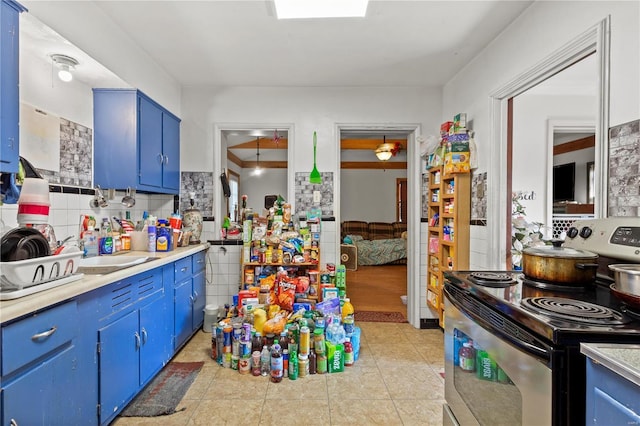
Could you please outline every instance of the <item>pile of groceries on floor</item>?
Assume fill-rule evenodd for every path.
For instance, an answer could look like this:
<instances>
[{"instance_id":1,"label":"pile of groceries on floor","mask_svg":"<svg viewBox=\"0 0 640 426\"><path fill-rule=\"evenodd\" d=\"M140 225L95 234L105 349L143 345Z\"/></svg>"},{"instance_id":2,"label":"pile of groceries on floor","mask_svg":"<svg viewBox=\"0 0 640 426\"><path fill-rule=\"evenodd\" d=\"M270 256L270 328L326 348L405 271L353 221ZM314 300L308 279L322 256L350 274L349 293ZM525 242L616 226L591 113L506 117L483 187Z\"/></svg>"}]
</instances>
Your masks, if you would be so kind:
<instances>
[{"instance_id":1,"label":"pile of groceries on floor","mask_svg":"<svg viewBox=\"0 0 640 426\"><path fill-rule=\"evenodd\" d=\"M234 306L227 307L225 318L212 325L212 357L223 367L238 370L240 374L251 374L255 376L269 376L271 381L276 383L287 377L292 380L314 374L337 373L354 364L359 356L361 329L354 324L354 308L346 294L346 270L344 265L334 266L328 263L326 273L298 275L298 270L292 266L279 266L271 273L263 269L260 287L267 287L271 290L262 304L255 289L242 290L234 298ZM295 302L304 299L304 292L316 284L309 281L320 279L324 287L335 291L325 291L322 299L300 303Z\"/></svg>"}]
</instances>

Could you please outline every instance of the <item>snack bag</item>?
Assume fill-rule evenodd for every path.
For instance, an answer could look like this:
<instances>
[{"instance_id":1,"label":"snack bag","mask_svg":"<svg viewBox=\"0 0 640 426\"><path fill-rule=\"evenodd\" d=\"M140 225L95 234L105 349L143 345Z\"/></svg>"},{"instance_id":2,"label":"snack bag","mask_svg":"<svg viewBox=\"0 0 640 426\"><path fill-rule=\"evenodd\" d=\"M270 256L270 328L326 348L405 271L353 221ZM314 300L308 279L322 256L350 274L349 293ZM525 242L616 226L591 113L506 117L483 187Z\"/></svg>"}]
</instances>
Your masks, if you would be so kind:
<instances>
[{"instance_id":1,"label":"snack bag","mask_svg":"<svg viewBox=\"0 0 640 426\"><path fill-rule=\"evenodd\" d=\"M296 284L288 279L281 279L278 285L277 304L283 309L289 311L293 311L293 305L295 301L295 296Z\"/></svg>"},{"instance_id":2,"label":"snack bag","mask_svg":"<svg viewBox=\"0 0 640 426\"><path fill-rule=\"evenodd\" d=\"M445 155L444 164L445 174L458 173L470 173L470 159L469 136L466 134L459 134L449 135L447 139L447 147Z\"/></svg>"}]
</instances>

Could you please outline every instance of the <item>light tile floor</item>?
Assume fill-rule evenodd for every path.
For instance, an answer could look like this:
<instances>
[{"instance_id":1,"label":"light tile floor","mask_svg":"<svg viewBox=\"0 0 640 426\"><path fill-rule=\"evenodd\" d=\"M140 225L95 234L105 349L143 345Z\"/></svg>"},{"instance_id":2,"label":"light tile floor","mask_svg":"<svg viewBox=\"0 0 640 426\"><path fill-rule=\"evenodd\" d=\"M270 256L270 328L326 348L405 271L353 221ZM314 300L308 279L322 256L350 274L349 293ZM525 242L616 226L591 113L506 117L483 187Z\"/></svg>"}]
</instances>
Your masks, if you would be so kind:
<instances>
[{"instance_id":1,"label":"light tile floor","mask_svg":"<svg viewBox=\"0 0 640 426\"><path fill-rule=\"evenodd\" d=\"M286 378L280 383L271 383L268 378L240 375L237 371L219 367L210 357L211 334L199 331L173 360L179 362L204 361L205 365L177 408L185 410L169 416L150 418L117 418L112 424L118 426L141 425L240 425L245 424L280 425L441 425L444 388L443 333L439 330L419 330L408 324L359 322L362 331L360 357L353 367L346 367L344 373L312 375L293 381Z\"/></svg>"}]
</instances>

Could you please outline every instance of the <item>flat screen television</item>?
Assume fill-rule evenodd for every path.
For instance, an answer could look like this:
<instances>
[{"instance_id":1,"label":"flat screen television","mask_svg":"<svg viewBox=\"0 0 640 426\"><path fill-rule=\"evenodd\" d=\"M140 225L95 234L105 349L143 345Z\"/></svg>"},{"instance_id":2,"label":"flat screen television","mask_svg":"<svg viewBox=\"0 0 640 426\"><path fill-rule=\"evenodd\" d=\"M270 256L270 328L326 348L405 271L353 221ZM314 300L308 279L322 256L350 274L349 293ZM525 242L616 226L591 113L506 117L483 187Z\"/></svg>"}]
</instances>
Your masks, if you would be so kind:
<instances>
[{"instance_id":1,"label":"flat screen television","mask_svg":"<svg viewBox=\"0 0 640 426\"><path fill-rule=\"evenodd\" d=\"M575 198L575 163L568 163L565 164L554 166L553 171L553 202L573 201Z\"/></svg>"}]
</instances>

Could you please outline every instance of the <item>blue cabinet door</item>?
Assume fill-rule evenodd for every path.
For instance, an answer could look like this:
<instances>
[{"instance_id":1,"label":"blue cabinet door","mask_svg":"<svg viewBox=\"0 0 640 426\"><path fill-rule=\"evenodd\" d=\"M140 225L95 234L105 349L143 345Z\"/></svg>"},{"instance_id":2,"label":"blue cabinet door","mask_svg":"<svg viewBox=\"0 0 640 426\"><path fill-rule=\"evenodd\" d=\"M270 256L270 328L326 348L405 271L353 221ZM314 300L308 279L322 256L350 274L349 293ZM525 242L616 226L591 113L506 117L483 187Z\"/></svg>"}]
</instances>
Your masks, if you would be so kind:
<instances>
[{"instance_id":1,"label":"blue cabinet door","mask_svg":"<svg viewBox=\"0 0 640 426\"><path fill-rule=\"evenodd\" d=\"M162 142L162 110L144 97L139 97L139 162L139 180L140 184L148 186L162 187L162 169L164 161L164 156Z\"/></svg>"},{"instance_id":2,"label":"blue cabinet door","mask_svg":"<svg viewBox=\"0 0 640 426\"><path fill-rule=\"evenodd\" d=\"M14 173L18 172L19 156L19 13L25 10L22 6L13 1L2 0L0 7L0 140L0 172Z\"/></svg>"},{"instance_id":3,"label":"blue cabinet door","mask_svg":"<svg viewBox=\"0 0 640 426\"><path fill-rule=\"evenodd\" d=\"M85 424L87 414L76 404L74 395L82 391L81 384L76 375L77 367L76 351L74 346L70 346L13 382L3 384L2 395L2 425L48 425L52 424L69 425Z\"/></svg>"},{"instance_id":4,"label":"blue cabinet door","mask_svg":"<svg viewBox=\"0 0 640 426\"><path fill-rule=\"evenodd\" d=\"M175 338L174 345L174 350L176 350L184 344L192 331L192 314L193 306L192 285L191 278L190 278L178 284L174 289L174 334Z\"/></svg>"},{"instance_id":5,"label":"blue cabinet door","mask_svg":"<svg viewBox=\"0 0 640 426\"><path fill-rule=\"evenodd\" d=\"M193 316L192 331L194 331L202 326L204 318L204 310L206 302L205 289L205 271L202 271L193 276L193 296L194 300L193 311Z\"/></svg>"},{"instance_id":6,"label":"blue cabinet door","mask_svg":"<svg viewBox=\"0 0 640 426\"><path fill-rule=\"evenodd\" d=\"M173 348L171 346L171 331L168 326L169 322L165 308L165 298L161 297L150 304L140 309L139 313L140 325L141 346L140 353L140 380L139 384L143 386L168 362L171 356Z\"/></svg>"},{"instance_id":7,"label":"blue cabinet door","mask_svg":"<svg viewBox=\"0 0 640 426\"><path fill-rule=\"evenodd\" d=\"M137 392L139 388L139 348L141 344L141 338L138 332L139 326L138 311L133 311L111 323L98 331L99 347L100 347L99 364L100 377L99 384L100 416L100 423L104 423L122 409L125 405Z\"/></svg>"},{"instance_id":8,"label":"blue cabinet door","mask_svg":"<svg viewBox=\"0 0 640 426\"><path fill-rule=\"evenodd\" d=\"M601 425L635 425L640 424L640 386L587 357L586 409L586 424Z\"/></svg>"},{"instance_id":9,"label":"blue cabinet door","mask_svg":"<svg viewBox=\"0 0 640 426\"><path fill-rule=\"evenodd\" d=\"M162 128L163 132L162 145L164 155L162 184L164 188L180 190L180 122L176 117L164 112L163 117Z\"/></svg>"}]
</instances>

